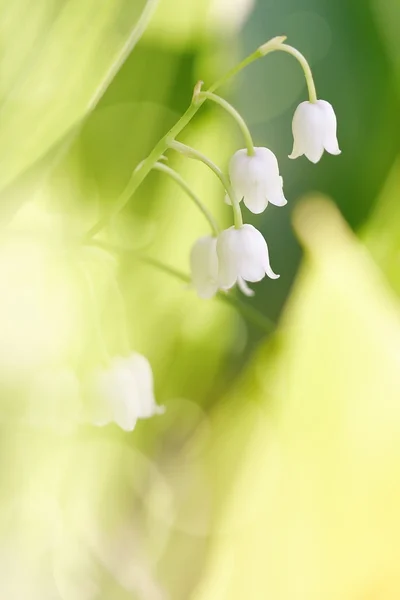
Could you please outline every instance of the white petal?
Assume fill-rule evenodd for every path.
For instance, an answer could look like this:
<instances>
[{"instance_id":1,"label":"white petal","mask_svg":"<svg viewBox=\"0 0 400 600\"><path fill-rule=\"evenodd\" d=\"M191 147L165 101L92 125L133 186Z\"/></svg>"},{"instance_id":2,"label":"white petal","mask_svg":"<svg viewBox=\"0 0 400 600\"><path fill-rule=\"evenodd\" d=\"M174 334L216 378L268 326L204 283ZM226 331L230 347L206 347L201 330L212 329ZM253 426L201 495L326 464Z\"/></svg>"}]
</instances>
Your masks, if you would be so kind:
<instances>
[{"instance_id":1,"label":"white petal","mask_svg":"<svg viewBox=\"0 0 400 600\"><path fill-rule=\"evenodd\" d=\"M230 289L236 282L238 275L238 252L240 252L240 247L238 248L237 230L233 227L221 232L217 239L218 269L218 281L219 287L226 289Z\"/></svg>"},{"instance_id":2,"label":"white petal","mask_svg":"<svg viewBox=\"0 0 400 600\"><path fill-rule=\"evenodd\" d=\"M260 232L251 225L247 224L238 229L233 227L224 231L218 236L217 245L217 249L219 261L219 284L221 288L228 289L234 285L239 278L251 282L256 282L262 280L266 274L274 280L280 276L275 274L270 266L268 248L265 240Z\"/></svg>"},{"instance_id":3,"label":"white petal","mask_svg":"<svg viewBox=\"0 0 400 600\"><path fill-rule=\"evenodd\" d=\"M126 369L123 357L118 357L113 360L108 368L103 370L99 370L93 375L91 387L91 391L93 410L93 416L92 421L94 425L102 426L114 421L123 429L127 431L132 431L136 423L136 418L132 404L132 395L135 383L128 369Z\"/></svg>"},{"instance_id":4,"label":"white petal","mask_svg":"<svg viewBox=\"0 0 400 600\"><path fill-rule=\"evenodd\" d=\"M125 431L133 431L138 418L148 418L156 414L160 414L165 410L157 405L154 397L152 369L148 361L143 355L135 353L127 357L117 357L113 359L107 369L98 369L92 376L90 384L91 397L93 404L93 413L92 422L96 425L102 426L113 421Z\"/></svg>"},{"instance_id":5,"label":"white petal","mask_svg":"<svg viewBox=\"0 0 400 600\"><path fill-rule=\"evenodd\" d=\"M239 198L244 197L244 202L248 209L256 214L263 212L268 204L266 190L278 188L281 183L278 162L275 156L269 149L261 147L256 147L254 155L249 156L246 149L242 149L235 153L231 160L229 170L230 178L234 189Z\"/></svg>"},{"instance_id":6,"label":"white petal","mask_svg":"<svg viewBox=\"0 0 400 600\"><path fill-rule=\"evenodd\" d=\"M272 271L270 266L268 248L265 239L259 231L251 225L246 224L239 230L241 239L241 251L239 269L239 275L243 277L246 281L255 282L259 281L264 278L265 274L274 279L280 277Z\"/></svg>"},{"instance_id":7,"label":"white petal","mask_svg":"<svg viewBox=\"0 0 400 600\"><path fill-rule=\"evenodd\" d=\"M211 236L205 236L196 241L192 249L190 257L190 263L192 279L193 284L199 297L206 299L213 297L216 293L218 289L218 269L217 242L216 238Z\"/></svg>"},{"instance_id":8,"label":"white petal","mask_svg":"<svg viewBox=\"0 0 400 600\"><path fill-rule=\"evenodd\" d=\"M239 257L239 274L244 280L252 282L257 282L264 278L265 274L262 257L264 250L261 246L259 236L263 239L260 233L251 225L245 224L238 232L238 238L240 235L240 241L241 251Z\"/></svg>"},{"instance_id":9,"label":"white petal","mask_svg":"<svg viewBox=\"0 0 400 600\"><path fill-rule=\"evenodd\" d=\"M253 297L256 293L248 286L246 282L242 277L238 277L237 283L238 287L243 294L248 297Z\"/></svg>"},{"instance_id":10,"label":"white petal","mask_svg":"<svg viewBox=\"0 0 400 600\"><path fill-rule=\"evenodd\" d=\"M311 162L315 164L319 162L323 154L324 150L324 149L323 145L319 145L314 147L310 147L305 153L305 155Z\"/></svg>"},{"instance_id":11,"label":"white petal","mask_svg":"<svg viewBox=\"0 0 400 600\"><path fill-rule=\"evenodd\" d=\"M247 151L243 149L236 152L232 157L229 164L229 176L234 190L238 199L242 199L244 195L245 191L246 183L247 161Z\"/></svg>"},{"instance_id":12,"label":"white petal","mask_svg":"<svg viewBox=\"0 0 400 600\"><path fill-rule=\"evenodd\" d=\"M135 382L134 395L131 400L135 402L134 409L137 418L148 418L156 414L161 414L165 412L165 408L156 404L154 393L153 375L150 363L145 356L138 353L134 353L126 359L127 366Z\"/></svg>"},{"instance_id":13,"label":"white petal","mask_svg":"<svg viewBox=\"0 0 400 600\"><path fill-rule=\"evenodd\" d=\"M301 140L296 137L295 136L294 140L292 153L289 156L290 159L295 159L300 157L304 155L304 151L301 142Z\"/></svg>"},{"instance_id":14,"label":"white petal","mask_svg":"<svg viewBox=\"0 0 400 600\"><path fill-rule=\"evenodd\" d=\"M287 201L284 195L283 190L283 181L281 176L279 178L275 185L268 188L266 193L268 201L272 204L276 206L281 207L287 204Z\"/></svg>"},{"instance_id":15,"label":"white petal","mask_svg":"<svg viewBox=\"0 0 400 600\"><path fill-rule=\"evenodd\" d=\"M114 419L113 419L118 426L126 432L133 431L136 425L137 419L134 408L132 405L132 390L130 378L126 378L129 382L129 387L127 386L125 398L121 397L114 405Z\"/></svg>"},{"instance_id":16,"label":"white petal","mask_svg":"<svg viewBox=\"0 0 400 600\"><path fill-rule=\"evenodd\" d=\"M272 279L277 279L281 276L280 275L275 273L272 269L270 265L269 253L267 243L265 249L267 250L264 254L264 269L267 276Z\"/></svg>"},{"instance_id":17,"label":"white petal","mask_svg":"<svg viewBox=\"0 0 400 600\"><path fill-rule=\"evenodd\" d=\"M341 151L339 148L337 137L337 121L335 113L333 108L331 104L323 100L319 100L317 103L324 116L324 147L330 154L337 155L341 153Z\"/></svg>"},{"instance_id":18,"label":"white petal","mask_svg":"<svg viewBox=\"0 0 400 600\"><path fill-rule=\"evenodd\" d=\"M324 120L323 113L317 103L304 102L299 105L294 114L292 127L294 140L294 151L290 158L297 158L299 152L306 155L309 160L315 163L319 161L324 151Z\"/></svg>"},{"instance_id":19,"label":"white petal","mask_svg":"<svg viewBox=\"0 0 400 600\"><path fill-rule=\"evenodd\" d=\"M244 225L249 231L251 228L251 234L254 252L260 261L265 274L272 279L276 279L279 278L279 275L274 273L270 265L268 246L262 234L257 229L250 225Z\"/></svg>"},{"instance_id":20,"label":"white petal","mask_svg":"<svg viewBox=\"0 0 400 600\"><path fill-rule=\"evenodd\" d=\"M265 190L265 186L255 186L251 192L247 192L244 198L244 203L251 212L255 214L260 214L267 208L268 202Z\"/></svg>"}]
</instances>

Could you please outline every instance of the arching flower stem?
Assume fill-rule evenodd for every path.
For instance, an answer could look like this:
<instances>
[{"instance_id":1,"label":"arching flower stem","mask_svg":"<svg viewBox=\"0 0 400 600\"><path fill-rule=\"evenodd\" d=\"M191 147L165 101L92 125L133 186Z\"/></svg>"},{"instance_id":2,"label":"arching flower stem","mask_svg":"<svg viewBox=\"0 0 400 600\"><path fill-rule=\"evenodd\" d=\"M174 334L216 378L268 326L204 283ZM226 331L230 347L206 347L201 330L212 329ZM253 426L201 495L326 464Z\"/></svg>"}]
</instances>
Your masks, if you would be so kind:
<instances>
[{"instance_id":1,"label":"arching flower stem","mask_svg":"<svg viewBox=\"0 0 400 600\"><path fill-rule=\"evenodd\" d=\"M244 119L239 113L231 104L221 97L209 91L202 92L200 91L194 98L195 101L199 101L204 99L209 100L219 105L234 118L242 132L245 142L247 150L247 154L250 156L254 156L255 152L253 140L249 129Z\"/></svg>"},{"instance_id":2,"label":"arching flower stem","mask_svg":"<svg viewBox=\"0 0 400 600\"><path fill-rule=\"evenodd\" d=\"M179 152L185 156L199 161L203 163L214 172L215 175L219 178L231 201L234 215L234 224L236 228L240 228L243 224L242 216L239 202L233 189L229 179L214 162L209 159L206 155L184 144L175 140L171 140L167 143L170 148Z\"/></svg>"},{"instance_id":3,"label":"arching flower stem","mask_svg":"<svg viewBox=\"0 0 400 600\"><path fill-rule=\"evenodd\" d=\"M214 235L217 236L219 233L219 228L213 216L207 208L202 202L197 195L191 188L183 178L173 169L162 163L158 162L154 165L153 169L164 173L170 176L186 193L193 201L202 213L208 222Z\"/></svg>"}]
</instances>

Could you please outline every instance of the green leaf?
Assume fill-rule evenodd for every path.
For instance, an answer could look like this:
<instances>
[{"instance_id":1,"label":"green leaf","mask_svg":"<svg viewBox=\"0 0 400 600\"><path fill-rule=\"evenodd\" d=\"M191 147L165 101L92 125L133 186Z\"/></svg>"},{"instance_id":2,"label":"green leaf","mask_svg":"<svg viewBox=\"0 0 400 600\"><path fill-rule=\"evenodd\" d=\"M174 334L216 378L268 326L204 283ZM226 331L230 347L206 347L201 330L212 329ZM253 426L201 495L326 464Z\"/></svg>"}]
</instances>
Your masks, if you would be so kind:
<instances>
[{"instance_id":1,"label":"green leaf","mask_svg":"<svg viewBox=\"0 0 400 600\"><path fill-rule=\"evenodd\" d=\"M127 0L72 0L68 2L40 0L33 3L20 0L11 3L2 1L0 7L2 22L0 30L0 45L8 51L2 54L0 66L2 74L0 105L1 124L0 131L0 189L2 189L42 156L93 109L118 70L142 34L158 0L134 2Z\"/></svg>"}]
</instances>

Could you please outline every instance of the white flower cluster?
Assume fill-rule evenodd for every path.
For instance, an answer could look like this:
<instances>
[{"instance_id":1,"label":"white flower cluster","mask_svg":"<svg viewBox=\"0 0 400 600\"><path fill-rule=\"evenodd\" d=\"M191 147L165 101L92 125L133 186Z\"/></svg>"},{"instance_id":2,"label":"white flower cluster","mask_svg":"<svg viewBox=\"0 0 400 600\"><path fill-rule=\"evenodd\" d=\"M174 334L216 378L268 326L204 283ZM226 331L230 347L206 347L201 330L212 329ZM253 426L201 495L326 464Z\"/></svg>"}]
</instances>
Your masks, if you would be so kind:
<instances>
[{"instance_id":1,"label":"white flower cluster","mask_svg":"<svg viewBox=\"0 0 400 600\"><path fill-rule=\"evenodd\" d=\"M220 233L217 237L207 236L197 240L192 249L190 260L193 286L200 298L211 298L220 290L228 290L237 284L244 293L251 294L244 282L257 282L263 279L265 275L273 279L280 277L271 269L267 244L261 233L253 225L245 224L240 227L232 227ZM230 160L229 175L233 191L240 203L241 199L253 214L261 214L270 203L278 207L284 206L287 202L283 190L283 182L276 157L270 149L259 147L252 153L245 149L238 150ZM316 164L321 158L324 150L332 154L340 154L336 133L337 127L336 117L332 106L327 102L319 99L315 102L302 102L295 112L292 125L294 141L293 151L289 158L296 158L303 155ZM231 199L227 195L226 202L231 204Z\"/></svg>"},{"instance_id":2,"label":"white flower cluster","mask_svg":"<svg viewBox=\"0 0 400 600\"><path fill-rule=\"evenodd\" d=\"M220 291L228 291L236 285L246 295L254 294L247 284L261 281L266 275L273 280L279 277L271 267L268 246L262 234L253 225L243 223L241 201L254 214L260 214L271 204L281 208L287 204L283 189L283 181L276 156L266 147L255 147L249 128L240 114L223 98L213 93L230 77L255 60L275 51L284 51L295 57L302 66L308 87L309 101L301 103L295 111L292 127L294 143L291 159L304 155L315 164L320 160L325 150L332 154L340 154L336 135L337 123L333 108L327 101L318 100L310 67L301 53L291 46L284 44L285 36L279 36L267 42L206 91L202 91L203 81L195 85L190 108L158 143L146 159L137 166L127 186L115 204L114 216L120 211L150 171L154 169L173 178L196 204L207 220L213 233L196 241L190 253L191 278L193 286L201 298L211 298ZM138 420L162 413L164 409L155 403L152 370L146 358L137 353L129 354L129 339L124 340L126 356L109 357L106 343L95 307L98 300L89 276L81 268L88 295L93 306L93 331L97 333L96 348L101 351L103 364L81 379L71 369L60 369L38 375L31 387L33 406L43 408L49 422L56 422L59 414L64 414L64 421L89 422L100 427L113 422L126 431L133 430ZM228 176L204 154L180 142L176 138L206 100L216 103L231 115L242 132L246 147L237 151L230 159ZM201 161L218 177L226 192L226 200L233 210L233 226L221 232L213 216L181 176L165 163L168 159L164 153L168 150L174 150L189 158ZM108 219L100 219L85 235L86 244L101 230ZM104 244L99 241L99 247L104 249Z\"/></svg>"}]
</instances>

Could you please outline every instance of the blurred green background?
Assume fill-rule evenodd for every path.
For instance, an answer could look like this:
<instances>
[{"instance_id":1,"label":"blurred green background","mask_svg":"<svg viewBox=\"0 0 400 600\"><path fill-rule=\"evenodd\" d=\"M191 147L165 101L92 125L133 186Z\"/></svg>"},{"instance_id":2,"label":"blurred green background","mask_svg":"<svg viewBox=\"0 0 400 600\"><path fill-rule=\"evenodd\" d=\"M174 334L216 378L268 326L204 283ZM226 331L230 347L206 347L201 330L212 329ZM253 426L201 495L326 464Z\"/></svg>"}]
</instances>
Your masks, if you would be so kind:
<instances>
[{"instance_id":1,"label":"blurred green background","mask_svg":"<svg viewBox=\"0 0 400 600\"><path fill-rule=\"evenodd\" d=\"M161 0L156 8L153 0L0 0L0 382L2 418L1 452L0 587L4 598L227 600L272 598L276 600L395 600L400 594L400 325L399 321L400 265L400 41L400 9L397 0ZM134 169L189 106L194 85L201 78L208 85L271 37L282 34L310 60L319 97L333 103L338 119L339 157L325 155L316 167L303 158L289 161L292 145L291 122L295 108L307 95L300 66L287 54L274 53L244 71L220 92L239 110L250 127L257 145L269 147L278 157L288 205L256 216L243 209L244 218L262 231L268 241L272 267L282 277L255 285L256 297L242 300L274 323L269 335L231 303L199 300L186 284L143 259L143 255L188 274L190 247L199 236L208 234L207 223L176 185L160 173L151 173L122 213L98 238L130 250L115 257L93 246L81 248L76 242L114 204ZM115 279L123 292L131 348L145 354L153 365L157 400L167 408L165 416L139 422L132 434L84 426L73 432L54 431L40 405L29 408L29 390L36 371L69 363L80 373L100 359L90 326L93 311L99 312L111 355L120 353L124 311L115 293ZM203 151L226 171L229 158L243 144L234 122L215 105L205 105L179 139ZM219 182L203 166L169 154L169 163L185 177L224 227L232 223ZM98 304L94 309L79 279L80 264L91 272ZM39 417L33 430L23 422L27 407ZM151 17L149 27L142 33L143 15ZM56 409L56 423L65 416Z\"/></svg>"}]
</instances>

